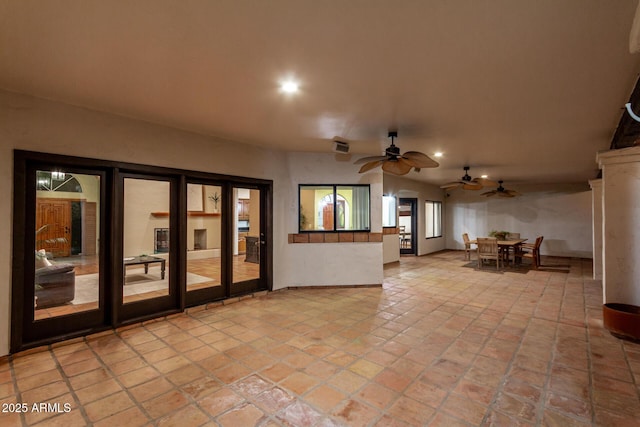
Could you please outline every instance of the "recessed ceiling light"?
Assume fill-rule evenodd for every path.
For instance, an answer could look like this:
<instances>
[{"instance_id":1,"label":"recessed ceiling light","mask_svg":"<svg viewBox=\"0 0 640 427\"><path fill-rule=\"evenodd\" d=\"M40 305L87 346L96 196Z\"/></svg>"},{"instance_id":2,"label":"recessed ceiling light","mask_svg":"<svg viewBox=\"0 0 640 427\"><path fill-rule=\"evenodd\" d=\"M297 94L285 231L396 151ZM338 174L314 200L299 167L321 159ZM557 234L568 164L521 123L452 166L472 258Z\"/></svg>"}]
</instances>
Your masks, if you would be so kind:
<instances>
[{"instance_id":1,"label":"recessed ceiling light","mask_svg":"<svg viewBox=\"0 0 640 427\"><path fill-rule=\"evenodd\" d=\"M443 156L443 153L441 152L436 152L435 151L434 156L438 158Z\"/></svg>"},{"instance_id":2,"label":"recessed ceiling light","mask_svg":"<svg viewBox=\"0 0 640 427\"><path fill-rule=\"evenodd\" d=\"M281 91L285 93L292 94L298 92L299 88L299 86L297 82L290 80L281 83Z\"/></svg>"},{"instance_id":3,"label":"recessed ceiling light","mask_svg":"<svg viewBox=\"0 0 640 427\"><path fill-rule=\"evenodd\" d=\"M484 179L488 178L488 175L483 175L480 177Z\"/></svg>"}]
</instances>

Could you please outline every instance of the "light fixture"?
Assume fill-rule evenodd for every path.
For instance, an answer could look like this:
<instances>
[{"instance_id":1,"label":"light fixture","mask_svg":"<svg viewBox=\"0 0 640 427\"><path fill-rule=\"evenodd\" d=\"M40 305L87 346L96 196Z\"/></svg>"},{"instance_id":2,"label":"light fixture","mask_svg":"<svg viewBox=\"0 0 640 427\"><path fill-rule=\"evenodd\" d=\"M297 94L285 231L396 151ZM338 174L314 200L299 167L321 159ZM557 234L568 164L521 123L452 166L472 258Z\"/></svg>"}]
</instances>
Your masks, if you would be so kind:
<instances>
[{"instance_id":1,"label":"light fixture","mask_svg":"<svg viewBox=\"0 0 640 427\"><path fill-rule=\"evenodd\" d=\"M481 175L481 178L486 179L488 178L488 175L484 174L486 175Z\"/></svg>"},{"instance_id":2,"label":"light fixture","mask_svg":"<svg viewBox=\"0 0 640 427\"><path fill-rule=\"evenodd\" d=\"M299 87L298 83L292 80L288 80L283 82L282 82L280 87L282 92L289 94L292 94L298 92L299 88Z\"/></svg>"},{"instance_id":3,"label":"light fixture","mask_svg":"<svg viewBox=\"0 0 640 427\"><path fill-rule=\"evenodd\" d=\"M52 171L51 174L52 179L58 181L63 181L65 178L65 174L64 172L56 171Z\"/></svg>"},{"instance_id":4,"label":"light fixture","mask_svg":"<svg viewBox=\"0 0 640 427\"><path fill-rule=\"evenodd\" d=\"M441 152L435 152L434 155L436 158L439 158L443 156L443 153Z\"/></svg>"}]
</instances>

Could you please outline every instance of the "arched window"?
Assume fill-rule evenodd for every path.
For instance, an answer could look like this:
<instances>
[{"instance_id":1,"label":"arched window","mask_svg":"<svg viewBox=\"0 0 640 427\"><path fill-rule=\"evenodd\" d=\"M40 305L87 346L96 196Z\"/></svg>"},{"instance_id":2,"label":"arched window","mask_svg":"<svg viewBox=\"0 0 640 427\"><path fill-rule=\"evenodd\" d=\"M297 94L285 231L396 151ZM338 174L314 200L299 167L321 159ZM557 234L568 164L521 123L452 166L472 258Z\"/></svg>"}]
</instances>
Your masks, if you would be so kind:
<instances>
[{"instance_id":1,"label":"arched window","mask_svg":"<svg viewBox=\"0 0 640 427\"><path fill-rule=\"evenodd\" d=\"M37 171L37 191L66 192L81 193L83 192L82 187L77 179L68 173L53 171Z\"/></svg>"},{"instance_id":2,"label":"arched window","mask_svg":"<svg viewBox=\"0 0 640 427\"><path fill-rule=\"evenodd\" d=\"M328 222L324 227L325 230L329 230L333 229L333 212L334 206L337 211L336 218L336 229L339 230L349 229L350 207L346 199L342 195L337 194L337 199L334 205L333 194L328 194L321 199L318 205L318 223L322 224Z\"/></svg>"}]
</instances>

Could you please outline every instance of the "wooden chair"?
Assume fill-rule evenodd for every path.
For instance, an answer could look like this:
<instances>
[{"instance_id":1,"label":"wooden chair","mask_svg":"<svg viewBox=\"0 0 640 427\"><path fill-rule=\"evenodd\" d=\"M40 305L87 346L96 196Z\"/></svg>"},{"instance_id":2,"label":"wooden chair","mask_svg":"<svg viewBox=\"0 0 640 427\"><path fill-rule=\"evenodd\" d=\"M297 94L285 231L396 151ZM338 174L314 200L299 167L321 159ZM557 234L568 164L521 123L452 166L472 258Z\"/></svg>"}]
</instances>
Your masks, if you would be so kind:
<instances>
[{"instance_id":1,"label":"wooden chair","mask_svg":"<svg viewBox=\"0 0 640 427\"><path fill-rule=\"evenodd\" d=\"M462 236L465 247L465 258L466 260L470 260L471 248L471 243L469 238L468 233L463 233Z\"/></svg>"},{"instance_id":2,"label":"wooden chair","mask_svg":"<svg viewBox=\"0 0 640 427\"><path fill-rule=\"evenodd\" d=\"M399 230L400 246L402 248L407 248L408 246L409 240L407 239L406 226L399 226Z\"/></svg>"},{"instance_id":3,"label":"wooden chair","mask_svg":"<svg viewBox=\"0 0 640 427\"><path fill-rule=\"evenodd\" d=\"M522 258L531 258L534 269L538 269L540 265L540 247L543 240L543 236L538 236L534 244L530 244L524 243L519 247L521 247L520 251L516 256L521 259Z\"/></svg>"},{"instance_id":4,"label":"wooden chair","mask_svg":"<svg viewBox=\"0 0 640 427\"><path fill-rule=\"evenodd\" d=\"M483 261L488 260L496 260L496 271L500 268L501 255L499 251L498 243L496 238L476 238L477 246L478 268L481 268Z\"/></svg>"}]
</instances>

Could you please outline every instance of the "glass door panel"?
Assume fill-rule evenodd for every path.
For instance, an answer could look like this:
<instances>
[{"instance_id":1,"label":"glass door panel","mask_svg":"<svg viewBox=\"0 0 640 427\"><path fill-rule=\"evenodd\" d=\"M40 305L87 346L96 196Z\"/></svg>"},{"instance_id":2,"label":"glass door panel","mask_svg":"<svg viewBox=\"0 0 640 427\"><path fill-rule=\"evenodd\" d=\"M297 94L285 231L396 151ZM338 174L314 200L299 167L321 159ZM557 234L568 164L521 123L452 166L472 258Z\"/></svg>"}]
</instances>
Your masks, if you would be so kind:
<instances>
[{"instance_id":1,"label":"glass door panel","mask_svg":"<svg viewBox=\"0 0 640 427\"><path fill-rule=\"evenodd\" d=\"M261 221L261 191L257 189L241 188L233 188L234 211L232 275L231 295L260 288L262 275L261 262L265 239Z\"/></svg>"},{"instance_id":2,"label":"glass door panel","mask_svg":"<svg viewBox=\"0 0 640 427\"><path fill-rule=\"evenodd\" d=\"M194 298L194 302L200 300L205 301L224 296L224 289L222 285L222 256L223 252L222 229L222 187L210 185L194 184L187 184L188 209L187 213L186 260L187 269L186 276L186 289L189 294L199 294L198 298ZM203 203L198 203L195 199ZM190 295L187 300L191 300Z\"/></svg>"},{"instance_id":3,"label":"glass door panel","mask_svg":"<svg viewBox=\"0 0 640 427\"><path fill-rule=\"evenodd\" d=\"M126 304L169 295L169 252L171 243L169 239L170 209L170 182L146 179L124 178L123 265L123 274L122 303Z\"/></svg>"},{"instance_id":4,"label":"glass door panel","mask_svg":"<svg viewBox=\"0 0 640 427\"><path fill-rule=\"evenodd\" d=\"M42 320L99 309L100 283L99 251L101 192L101 176L96 175L62 172L58 170L36 170L35 239L35 260L34 283L34 311L33 320Z\"/></svg>"}]
</instances>

